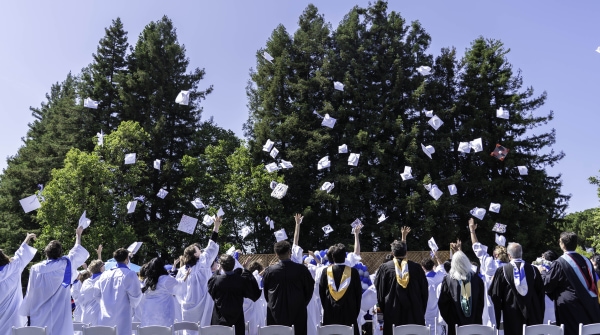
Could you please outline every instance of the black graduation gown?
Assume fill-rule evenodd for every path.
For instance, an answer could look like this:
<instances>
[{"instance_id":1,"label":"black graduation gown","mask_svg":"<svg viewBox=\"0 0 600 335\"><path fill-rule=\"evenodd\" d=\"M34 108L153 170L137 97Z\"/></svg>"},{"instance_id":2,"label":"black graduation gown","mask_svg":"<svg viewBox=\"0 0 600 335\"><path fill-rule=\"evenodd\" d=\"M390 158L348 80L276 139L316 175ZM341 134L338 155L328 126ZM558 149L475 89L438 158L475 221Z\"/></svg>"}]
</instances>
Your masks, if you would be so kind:
<instances>
[{"instance_id":1,"label":"black graduation gown","mask_svg":"<svg viewBox=\"0 0 600 335\"><path fill-rule=\"evenodd\" d=\"M401 325L412 324L425 325L425 315L428 298L428 283L426 279L425 273L420 265L408 260L409 282L407 288L402 288L396 280L395 265L393 259L383 264L379 267L375 281L375 285L377 292L377 302L379 307L383 314L384 326L383 335L392 335L393 331L393 325L397 326Z\"/></svg>"},{"instance_id":2,"label":"black graduation gown","mask_svg":"<svg viewBox=\"0 0 600 335\"><path fill-rule=\"evenodd\" d=\"M295 263L290 260L284 260L277 263L266 268L263 275L263 287L265 299L267 303L267 325L282 325L289 326L294 325L296 335L307 335L307 306L311 300L314 289L314 280L308 269L303 265Z\"/></svg>"},{"instance_id":3,"label":"black graduation gown","mask_svg":"<svg viewBox=\"0 0 600 335\"><path fill-rule=\"evenodd\" d=\"M357 321L360 311L362 295L362 286L359 273L356 268L351 268L351 277L350 284L342 298L336 301L331 295L328 285L327 268L324 268L321 276L319 286L319 293L323 310L323 324L328 325L337 324L350 326L354 324L354 331L355 335L359 335L359 327ZM336 287L339 287L344 270L346 266L342 265L333 265L332 271L334 280Z\"/></svg>"},{"instance_id":4,"label":"black graduation gown","mask_svg":"<svg viewBox=\"0 0 600 335\"><path fill-rule=\"evenodd\" d=\"M485 287L482 278L471 272L471 285L472 307L472 312L470 317L466 317L461 309L460 298L461 286L458 280L452 279L448 274L443 280L439 299L438 300L438 306L441 316L448 325L448 335L456 335L455 325L461 326L471 324L482 324L482 317L484 306Z\"/></svg>"},{"instance_id":5,"label":"black graduation gown","mask_svg":"<svg viewBox=\"0 0 600 335\"><path fill-rule=\"evenodd\" d=\"M575 273L572 267L563 259L560 257L556 261L552 263L550 269L544 277L544 289L549 298L554 301L556 320L558 325L564 324L565 335L578 334L578 323L588 324L600 322L600 306L597 298L591 297L586 288L582 284ZM574 253L572 255L576 263L587 271L588 264L581 255Z\"/></svg>"},{"instance_id":6,"label":"black graduation gown","mask_svg":"<svg viewBox=\"0 0 600 335\"><path fill-rule=\"evenodd\" d=\"M214 301L214 305L211 322L212 325L235 326L236 335L245 335L245 323L243 311L243 299L248 298L255 301L260 297L261 291L252 273L247 270L236 269L232 274L223 274L225 275L216 274L211 277L208 282L208 291Z\"/></svg>"},{"instance_id":7,"label":"black graduation gown","mask_svg":"<svg viewBox=\"0 0 600 335\"><path fill-rule=\"evenodd\" d=\"M501 320L501 313L503 313L504 330L505 334L512 334L517 335L522 334L523 324L529 325L544 324L545 297L543 281L538 269L529 264L523 263L528 290L526 295L522 296L517 292L514 281L513 265L509 263L504 265L496 270L488 292L494 305L495 315L495 320Z\"/></svg>"}]
</instances>

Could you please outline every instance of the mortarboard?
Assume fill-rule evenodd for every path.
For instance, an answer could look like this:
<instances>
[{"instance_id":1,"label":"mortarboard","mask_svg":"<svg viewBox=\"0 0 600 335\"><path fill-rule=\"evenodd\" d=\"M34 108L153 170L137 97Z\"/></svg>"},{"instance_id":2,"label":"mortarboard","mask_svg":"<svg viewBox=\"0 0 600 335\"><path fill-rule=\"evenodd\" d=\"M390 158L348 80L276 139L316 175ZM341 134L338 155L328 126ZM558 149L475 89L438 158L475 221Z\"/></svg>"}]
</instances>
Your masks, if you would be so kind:
<instances>
[{"instance_id":1,"label":"mortarboard","mask_svg":"<svg viewBox=\"0 0 600 335\"><path fill-rule=\"evenodd\" d=\"M491 154L491 155L501 161L503 161L510 150L511 149L508 149L499 144L496 144L496 146L494 150Z\"/></svg>"},{"instance_id":2,"label":"mortarboard","mask_svg":"<svg viewBox=\"0 0 600 335\"><path fill-rule=\"evenodd\" d=\"M270 173L274 172L280 169L277 163L274 162L266 165L265 166L266 170Z\"/></svg>"},{"instance_id":3,"label":"mortarboard","mask_svg":"<svg viewBox=\"0 0 600 335\"><path fill-rule=\"evenodd\" d=\"M211 226L214 222L215 221L215 217L207 214L203 217L203 224L207 226Z\"/></svg>"},{"instance_id":4,"label":"mortarboard","mask_svg":"<svg viewBox=\"0 0 600 335\"><path fill-rule=\"evenodd\" d=\"M41 203L39 201L38 197L35 195L31 195L31 196L24 198L20 200L20 203L25 213L28 213L41 207Z\"/></svg>"},{"instance_id":5,"label":"mortarboard","mask_svg":"<svg viewBox=\"0 0 600 335\"><path fill-rule=\"evenodd\" d=\"M78 226L83 228L84 229L88 228L91 222L91 220L86 217L86 212L85 209L79 220Z\"/></svg>"},{"instance_id":6,"label":"mortarboard","mask_svg":"<svg viewBox=\"0 0 600 335\"><path fill-rule=\"evenodd\" d=\"M136 208L137 202L136 200L132 200L134 201L129 201L127 205L127 213L129 214L134 212Z\"/></svg>"},{"instance_id":7,"label":"mortarboard","mask_svg":"<svg viewBox=\"0 0 600 335\"><path fill-rule=\"evenodd\" d=\"M282 183L279 183L273 190L271 194L271 196L278 199L282 199L286 194L288 189L288 186Z\"/></svg>"},{"instance_id":8,"label":"mortarboard","mask_svg":"<svg viewBox=\"0 0 600 335\"><path fill-rule=\"evenodd\" d=\"M240 234L242 238L243 239L250 234L251 230L248 226L245 226L241 228Z\"/></svg>"},{"instance_id":9,"label":"mortarboard","mask_svg":"<svg viewBox=\"0 0 600 335\"><path fill-rule=\"evenodd\" d=\"M274 228L274 221L272 220L267 216L266 218L265 216L265 220L268 225L269 225L271 230L275 229Z\"/></svg>"},{"instance_id":10,"label":"mortarboard","mask_svg":"<svg viewBox=\"0 0 600 335\"><path fill-rule=\"evenodd\" d=\"M431 251L435 252L439 250L437 245L433 237L428 240L428 246L430 247Z\"/></svg>"},{"instance_id":11,"label":"mortarboard","mask_svg":"<svg viewBox=\"0 0 600 335\"><path fill-rule=\"evenodd\" d=\"M474 207L470 212L471 215L479 219L480 220L482 220L486 213L486 210L482 208Z\"/></svg>"},{"instance_id":12,"label":"mortarboard","mask_svg":"<svg viewBox=\"0 0 600 335\"><path fill-rule=\"evenodd\" d=\"M264 145L263 146L263 151L268 152L270 152L272 149L274 145L274 142L269 139L268 139Z\"/></svg>"},{"instance_id":13,"label":"mortarboard","mask_svg":"<svg viewBox=\"0 0 600 335\"><path fill-rule=\"evenodd\" d=\"M436 130L443 125L444 122L437 116L435 115L433 117L432 116L428 122L428 124Z\"/></svg>"},{"instance_id":14,"label":"mortarboard","mask_svg":"<svg viewBox=\"0 0 600 335\"><path fill-rule=\"evenodd\" d=\"M348 148L346 144L342 144L344 145L338 146L338 153L346 153L348 152Z\"/></svg>"},{"instance_id":15,"label":"mortarboard","mask_svg":"<svg viewBox=\"0 0 600 335\"><path fill-rule=\"evenodd\" d=\"M528 168L525 166L517 166L518 170L520 175L528 175Z\"/></svg>"},{"instance_id":16,"label":"mortarboard","mask_svg":"<svg viewBox=\"0 0 600 335\"><path fill-rule=\"evenodd\" d=\"M160 170L161 165L161 161L160 159L156 159L153 163L154 170L155 169Z\"/></svg>"},{"instance_id":17,"label":"mortarboard","mask_svg":"<svg viewBox=\"0 0 600 335\"><path fill-rule=\"evenodd\" d=\"M499 118L505 119L509 119L509 112L505 110L501 107L497 109L496 113L496 117Z\"/></svg>"},{"instance_id":18,"label":"mortarboard","mask_svg":"<svg viewBox=\"0 0 600 335\"><path fill-rule=\"evenodd\" d=\"M474 152L479 152L483 151L482 143L482 139L481 138L477 138L470 142L470 146Z\"/></svg>"},{"instance_id":19,"label":"mortarboard","mask_svg":"<svg viewBox=\"0 0 600 335\"><path fill-rule=\"evenodd\" d=\"M431 160L432 158L431 154L435 153L435 149L434 147L430 145L426 146L422 144L421 145L422 150Z\"/></svg>"},{"instance_id":20,"label":"mortarboard","mask_svg":"<svg viewBox=\"0 0 600 335\"><path fill-rule=\"evenodd\" d=\"M157 196L158 197L160 198L163 199L167 196L169 192L167 191L163 188L162 188L158 191Z\"/></svg>"},{"instance_id":21,"label":"mortarboard","mask_svg":"<svg viewBox=\"0 0 600 335\"><path fill-rule=\"evenodd\" d=\"M329 158L327 155L319 160L317 169L320 170L324 168L328 168L330 167L330 163Z\"/></svg>"},{"instance_id":22,"label":"mortarboard","mask_svg":"<svg viewBox=\"0 0 600 335\"><path fill-rule=\"evenodd\" d=\"M348 165L355 166L359 165L358 164L359 158L360 158L360 154L354 153L350 153L348 160Z\"/></svg>"},{"instance_id":23,"label":"mortarboard","mask_svg":"<svg viewBox=\"0 0 600 335\"><path fill-rule=\"evenodd\" d=\"M140 248L142 246L143 242L135 242L131 244L127 249L131 254L136 254Z\"/></svg>"},{"instance_id":24,"label":"mortarboard","mask_svg":"<svg viewBox=\"0 0 600 335\"><path fill-rule=\"evenodd\" d=\"M196 209L201 209L205 207L205 206L201 200L200 198L196 198L192 201L191 202Z\"/></svg>"},{"instance_id":25,"label":"mortarboard","mask_svg":"<svg viewBox=\"0 0 600 335\"><path fill-rule=\"evenodd\" d=\"M186 107L189 103L189 91L184 91L182 90L177 96L175 100L175 102L181 105L186 105Z\"/></svg>"},{"instance_id":26,"label":"mortarboard","mask_svg":"<svg viewBox=\"0 0 600 335\"><path fill-rule=\"evenodd\" d=\"M223 216L225 213L222 208L223 207L220 207L217 213L217 217L223 217Z\"/></svg>"},{"instance_id":27,"label":"mortarboard","mask_svg":"<svg viewBox=\"0 0 600 335\"><path fill-rule=\"evenodd\" d=\"M98 144L99 146L103 146L103 144L104 134L102 130L100 132L95 135L98 137Z\"/></svg>"},{"instance_id":28,"label":"mortarboard","mask_svg":"<svg viewBox=\"0 0 600 335\"><path fill-rule=\"evenodd\" d=\"M501 206L500 204L496 203L490 203L489 210L490 212L499 213Z\"/></svg>"},{"instance_id":29,"label":"mortarboard","mask_svg":"<svg viewBox=\"0 0 600 335\"><path fill-rule=\"evenodd\" d=\"M407 166L405 166L404 172L401 174L400 175L403 181L405 181L413 178L412 173L411 175L412 171L411 167Z\"/></svg>"},{"instance_id":30,"label":"mortarboard","mask_svg":"<svg viewBox=\"0 0 600 335\"><path fill-rule=\"evenodd\" d=\"M136 162L136 153L129 153L125 155L124 164L135 164Z\"/></svg>"},{"instance_id":31,"label":"mortarboard","mask_svg":"<svg viewBox=\"0 0 600 335\"><path fill-rule=\"evenodd\" d=\"M429 192L430 196L431 196L436 200L438 200L441 196L443 193L438 187L438 186L434 184L430 186L432 187L431 188Z\"/></svg>"},{"instance_id":32,"label":"mortarboard","mask_svg":"<svg viewBox=\"0 0 600 335\"><path fill-rule=\"evenodd\" d=\"M84 99L84 107L93 109L97 109L98 107L99 102L97 101L95 101L88 97L89 98Z\"/></svg>"},{"instance_id":33,"label":"mortarboard","mask_svg":"<svg viewBox=\"0 0 600 335\"><path fill-rule=\"evenodd\" d=\"M273 190L278 184L276 181L271 181L270 184L270 189L271 189Z\"/></svg>"},{"instance_id":34,"label":"mortarboard","mask_svg":"<svg viewBox=\"0 0 600 335\"><path fill-rule=\"evenodd\" d=\"M292 163L288 161L286 161L282 159L280 165L279 163L280 168L287 169L289 169L293 167Z\"/></svg>"},{"instance_id":35,"label":"mortarboard","mask_svg":"<svg viewBox=\"0 0 600 335\"><path fill-rule=\"evenodd\" d=\"M450 185L448 185L449 194L452 195L456 195L457 193L457 189L456 185L452 184Z\"/></svg>"},{"instance_id":36,"label":"mortarboard","mask_svg":"<svg viewBox=\"0 0 600 335\"><path fill-rule=\"evenodd\" d=\"M325 235L327 235L332 232L334 231L332 227L329 224L323 227L322 228L323 232L324 230Z\"/></svg>"},{"instance_id":37,"label":"mortarboard","mask_svg":"<svg viewBox=\"0 0 600 335\"><path fill-rule=\"evenodd\" d=\"M386 220L388 217L385 216L385 214L380 214L382 215L378 218L378 222L377 222L378 224Z\"/></svg>"},{"instance_id":38,"label":"mortarboard","mask_svg":"<svg viewBox=\"0 0 600 335\"><path fill-rule=\"evenodd\" d=\"M272 148L271 152L270 150L270 155L272 158L276 158L277 154L278 156L279 150L276 148Z\"/></svg>"},{"instance_id":39,"label":"mortarboard","mask_svg":"<svg viewBox=\"0 0 600 335\"><path fill-rule=\"evenodd\" d=\"M506 229L507 225L499 223L495 223L494 228L493 226L492 231L499 233L506 233Z\"/></svg>"},{"instance_id":40,"label":"mortarboard","mask_svg":"<svg viewBox=\"0 0 600 335\"><path fill-rule=\"evenodd\" d=\"M263 57L268 61L269 61L271 64L274 58L268 53L268 52L264 51L263 53Z\"/></svg>"},{"instance_id":41,"label":"mortarboard","mask_svg":"<svg viewBox=\"0 0 600 335\"><path fill-rule=\"evenodd\" d=\"M177 230L190 234L193 234L197 225L198 219L193 217L188 216L184 214L181 219L179 224Z\"/></svg>"},{"instance_id":42,"label":"mortarboard","mask_svg":"<svg viewBox=\"0 0 600 335\"><path fill-rule=\"evenodd\" d=\"M423 112L425 113L425 116L430 118L433 117L433 110L425 110L424 108Z\"/></svg>"},{"instance_id":43,"label":"mortarboard","mask_svg":"<svg viewBox=\"0 0 600 335\"><path fill-rule=\"evenodd\" d=\"M495 234L495 241L497 245L504 246L506 245L506 238L502 235Z\"/></svg>"},{"instance_id":44,"label":"mortarboard","mask_svg":"<svg viewBox=\"0 0 600 335\"><path fill-rule=\"evenodd\" d=\"M465 153L470 153L471 149L471 147L470 142L460 142L458 147L457 151Z\"/></svg>"},{"instance_id":45,"label":"mortarboard","mask_svg":"<svg viewBox=\"0 0 600 335\"><path fill-rule=\"evenodd\" d=\"M226 252L226 254L232 256L236 249L235 250L235 246L231 246Z\"/></svg>"},{"instance_id":46,"label":"mortarboard","mask_svg":"<svg viewBox=\"0 0 600 335\"><path fill-rule=\"evenodd\" d=\"M322 121L321 125L326 127L333 128L336 122L336 119L329 116L329 114L325 114L325 116Z\"/></svg>"},{"instance_id":47,"label":"mortarboard","mask_svg":"<svg viewBox=\"0 0 600 335\"><path fill-rule=\"evenodd\" d=\"M334 84L334 88L335 90L344 91L344 84L343 84L340 82L335 81Z\"/></svg>"},{"instance_id":48,"label":"mortarboard","mask_svg":"<svg viewBox=\"0 0 600 335\"><path fill-rule=\"evenodd\" d=\"M274 232L275 237L277 242L279 242L283 240L286 240L288 237L284 229L285 228L283 228L279 230Z\"/></svg>"},{"instance_id":49,"label":"mortarboard","mask_svg":"<svg viewBox=\"0 0 600 335\"><path fill-rule=\"evenodd\" d=\"M420 74L424 76L429 75L431 71L431 67L427 66L421 66L417 68L417 70Z\"/></svg>"},{"instance_id":50,"label":"mortarboard","mask_svg":"<svg viewBox=\"0 0 600 335\"><path fill-rule=\"evenodd\" d=\"M334 183L330 182L325 182L321 187L320 189L327 192L329 194L334 187Z\"/></svg>"}]
</instances>

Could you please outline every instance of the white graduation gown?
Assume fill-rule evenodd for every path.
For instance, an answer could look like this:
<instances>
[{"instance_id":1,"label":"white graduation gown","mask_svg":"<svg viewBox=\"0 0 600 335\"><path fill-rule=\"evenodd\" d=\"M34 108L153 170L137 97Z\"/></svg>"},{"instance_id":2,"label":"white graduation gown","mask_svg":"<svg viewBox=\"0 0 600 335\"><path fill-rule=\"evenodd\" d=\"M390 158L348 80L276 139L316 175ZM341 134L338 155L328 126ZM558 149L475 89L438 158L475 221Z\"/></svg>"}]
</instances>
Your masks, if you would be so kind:
<instances>
[{"instance_id":1,"label":"white graduation gown","mask_svg":"<svg viewBox=\"0 0 600 335\"><path fill-rule=\"evenodd\" d=\"M485 292L486 292L484 301L485 303L482 319L483 324L488 326L497 325L495 318L494 308L490 297L487 293L496 270L498 266L493 257L488 254L488 247L478 242L475 242L472 247L475 254L480 261L480 271L484 276Z\"/></svg>"},{"instance_id":2,"label":"white graduation gown","mask_svg":"<svg viewBox=\"0 0 600 335\"><path fill-rule=\"evenodd\" d=\"M258 326L262 327L266 326L266 318L267 304L264 297L263 292L261 294L258 300L254 301L248 298L244 298L243 310L244 310L244 317L246 322L249 322L249 335L258 335ZM253 274L262 291L262 277L256 271Z\"/></svg>"},{"instance_id":3,"label":"white graduation gown","mask_svg":"<svg viewBox=\"0 0 600 335\"><path fill-rule=\"evenodd\" d=\"M68 287L62 287L67 261L60 259L52 262L46 260L35 265L31 268L27 292L19 311L21 315L30 316L30 320L31 326L47 327L46 335L61 335L68 334L73 332L73 325L71 305L71 293ZM89 256L88 251L80 245L76 244L70 251L66 257L71 261L71 275L70 282L74 281L78 275L77 266L84 263Z\"/></svg>"},{"instance_id":4,"label":"white graduation gown","mask_svg":"<svg viewBox=\"0 0 600 335\"><path fill-rule=\"evenodd\" d=\"M437 288L443 280L446 274L443 267L439 266L435 269L425 275L428 283L428 292L429 290L427 305L425 315L425 321L426 325L430 325L430 334L435 335L435 321L439 314L438 304L438 298L436 292Z\"/></svg>"},{"instance_id":5,"label":"white graduation gown","mask_svg":"<svg viewBox=\"0 0 600 335\"><path fill-rule=\"evenodd\" d=\"M75 304L75 309L73 312L73 321L77 322L81 322L82 318L82 309L79 302L80 292L82 285L81 281L78 280L72 284L71 287L71 297L72 297Z\"/></svg>"},{"instance_id":6,"label":"white graduation gown","mask_svg":"<svg viewBox=\"0 0 600 335\"><path fill-rule=\"evenodd\" d=\"M141 310L141 326L143 327L156 325L169 327L173 324L176 317L175 306L173 296L179 294L179 289L181 285L177 280L169 275L160 276L155 290L151 290L149 289L144 292L144 303Z\"/></svg>"},{"instance_id":7,"label":"white graduation gown","mask_svg":"<svg viewBox=\"0 0 600 335\"><path fill-rule=\"evenodd\" d=\"M81 288L79 298L79 303L82 309L82 315L81 322L93 326L97 325L98 316L100 313L100 306L98 300L94 296L94 283L100 278L99 276L95 278L90 278L84 281Z\"/></svg>"},{"instance_id":8,"label":"white graduation gown","mask_svg":"<svg viewBox=\"0 0 600 335\"><path fill-rule=\"evenodd\" d=\"M100 310L98 317L98 325L103 326L117 326L117 335L130 335L132 332L132 311L139 303L142 297L141 287L136 273L128 268L123 268L115 267L115 268L105 271L94 284L94 297L99 300Z\"/></svg>"},{"instance_id":9,"label":"white graduation gown","mask_svg":"<svg viewBox=\"0 0 600 335\"><path fill-rule=\"evenodd\" d=\"M27 318L18 314L18 310L23 298L21 284L21 276L24 269L33 258L38 250L24 243L20 247L16 252L12 261L4 267L0 274L0 312L0 334L11 334L11 327L21 327L26 326Z\"/></svg>"},{"instance_id":10,"label":"white graduation gown","mask_svg":"<svg viewBox=\"0 0 600 335\"><path fill-rule=\"evenodd\" d=\"M200 256L196 264L188 269L183 268L179 271L184 279L188 271L189 273L183 285L181 300L182 314L183 321L200 322L200 327L210 326L214 303L208 291L208 281L212 275L211 267L213 262L217 256L219 251L219 245L210 239L208 245ZM187 332L190 333L197 333L195 332Z\"/></svg>"}]
</instances>

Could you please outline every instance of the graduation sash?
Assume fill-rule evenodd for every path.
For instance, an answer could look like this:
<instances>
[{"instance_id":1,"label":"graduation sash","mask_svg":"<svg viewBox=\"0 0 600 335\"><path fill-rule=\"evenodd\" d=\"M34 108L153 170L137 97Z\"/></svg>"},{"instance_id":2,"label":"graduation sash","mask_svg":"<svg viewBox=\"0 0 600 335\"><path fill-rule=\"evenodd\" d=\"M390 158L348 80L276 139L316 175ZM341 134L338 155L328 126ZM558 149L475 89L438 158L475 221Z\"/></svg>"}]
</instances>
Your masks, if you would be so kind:
<instances>
[{"instance_id":1,"label":"graduation sash","mask_svg":"<svg viewBox=\"0 0 600 335\"><path fill-rule=\"evenodd\" d=\"M566 253L561 256L561 259L565 260L573 270L575 274L581 283L587 290L591 297L598 297L598 301L600 302L600 296L598 290L598 286L599 282L595 280L596 278L592 272L593 268L589 260L582 256L583 259L587 266L587 271L581 268L575 261L570 254Z\"/></svg>"},{"instance_id":2,"label":"graduation sash","mask_svg":"<svg viewBox=\"0 0 600 335\"><path fill-rule=\"evenodd\" d=\"M345 266L340 282L340 286L336 288L335 282L332 269L333 265L332 265L327 268L327 278L329 291L333 299L337 301L343 297L347 290L350 284L351 278L351 269L349 266Z\"/></svg>"},{"instance_id":3,"label":"graduation sash","mask_svg":"<svg viewBox=\"0 0 600 335\"><path fill-rule=\"evenodd\" d=\"M401 287L406 288L408 285L409 281L409 277L408 264L406 259L401 260L403 261L399 264L397 259L395 257L394 259L395 269L396 279L398 283Z\"/></svg>"},{"instance_id":4,"label":"graduation sash","mask_svg":"<svg viewBox=\"0 0 600 335\"><path fill-rule=\"evenodd\" d=\"M510 264L513 266L513 278L516 291L522 296L527 295L528 291L528 287L525 274L525 263L520 258L515 260L511 260ZM521 264L521 267L519 268L516 263L518 260Z\"/></svg>"},{"instance_id":5,"label":"graduation sash","mask_svg":"<svg viewBox=\"0 0 600 335\"><path fill-rule=\"evenodd\" d=\"M72 276L71 267L71 262L68 258L64 256L56 259L50 259L46 261L46 264L48 264L56 262L60 260L64 260L66 261L65 272L64 270L63 280L61 284L64 288L70 287L71 283L71 274Z\"/></svg>"},{"instance_id":6,"label":"graduation sash","mask_svg":"<svg viewBox=\"0 0 600 335\"><path fill-rule=\"evenodd\" d=\"M471 284L470 280L466 282L462 280L458 280L461 286L461 293L460 291L461 297L460 302L462 311L466 317L471 317L472 307Z\"/></svg>"}]
</instances>

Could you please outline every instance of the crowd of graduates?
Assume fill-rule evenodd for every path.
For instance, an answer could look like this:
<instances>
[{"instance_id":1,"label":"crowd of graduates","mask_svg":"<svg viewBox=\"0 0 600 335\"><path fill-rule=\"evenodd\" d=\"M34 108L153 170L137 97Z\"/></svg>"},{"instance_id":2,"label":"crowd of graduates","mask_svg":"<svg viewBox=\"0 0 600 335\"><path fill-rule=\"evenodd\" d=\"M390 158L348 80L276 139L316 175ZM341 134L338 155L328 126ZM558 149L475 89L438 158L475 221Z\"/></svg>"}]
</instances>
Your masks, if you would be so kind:
<instances>
[{"instance_id":1,"label":"crowd of graduates","mask_svg":"<svg viewBox=\"0 0 600 335\"><path fill-rule=\"evenodd\" d=\"M118 335L132 334L132 322L140 322L141 327L153 325L170 326L178 320L195 322L202 326L216 325L235 326L236 335L243 335L249 321L249 334L256 335L258 326L273 325L294 326L295 335L317 335L317 325L338 324L352 326L357 335L368 316L375 314L373 332L392 335L394 326L409 324L431 325L431 334L455 334L455 325L480 324L498 326L501 322L505 334L521 334L523 325L541 324L549 321L564 325L566 334L577 334L578 324L600 323L600 310L596 264L576 252L577 236L569 231L561 234L559 244L564 253L561 257L550 251L543 254L538 266L522 261L522 246L517 243L496 246L491 253L477 239L477 225L470 219L469 226L473 250L480 262L472 262L463 251L460 241L451 244L451 259L441 262L436 252L420 264L408 260L406 242L410 228L402 227L402 239L394 241L386 261L371 275L372 285L367 287L361 278L360 225L354 228L355 243L353 252L348 252L343 244L335 244L328 249L325 257L310 251L306 257L299 243L302 216L297 213L293 244L284 239L274 244L274 251L279 260L265 267L259 262L239 264L237 251L219 255L218 232L223 218L216 217L211 237L205 247L197 243L186 248L173 267L157 257L140 267L139 274L129 268L131 251L121 248L112 253L117 266L107 269L101 258L101 246L97 249L98 259L91 261L84 272L76 270L89 259L89 253L81 244L82 226L76 230L76 243L65 257L60 241L52 241L43 249L46 259L31 268L26 295L22 296L20 285L22 272L38 250L28 245L35 235L29 234L11 259L0 251L0 334L9 334L12 327L35 326L46 327L49 335L73 334L73 320L90 325L116 326ZM72 314L71 297L77 307Z\"/></svg>"}]
</instances>

